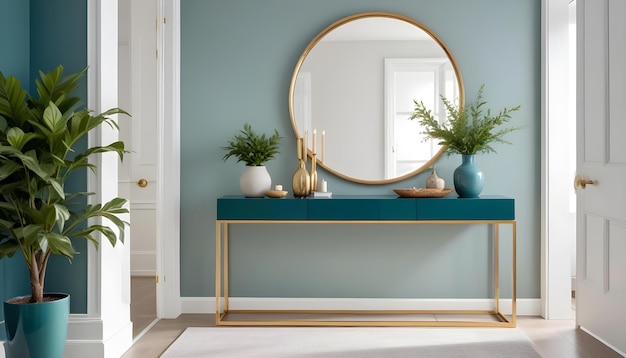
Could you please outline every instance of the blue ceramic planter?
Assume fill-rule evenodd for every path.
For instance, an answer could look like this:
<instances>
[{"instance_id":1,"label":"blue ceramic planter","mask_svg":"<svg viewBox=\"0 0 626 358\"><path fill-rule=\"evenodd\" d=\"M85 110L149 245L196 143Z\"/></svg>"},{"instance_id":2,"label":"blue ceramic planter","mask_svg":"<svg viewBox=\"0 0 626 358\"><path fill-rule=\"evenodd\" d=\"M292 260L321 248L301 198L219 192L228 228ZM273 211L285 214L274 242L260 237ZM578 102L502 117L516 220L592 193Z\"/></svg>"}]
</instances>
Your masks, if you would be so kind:
<instances>
[{"instance_id":1,"label":"blue ceramic planter","mask_svg":"<svg viewBox=\"0 0 626 358\"><path fill-rule=\"evenodd\" d=\"M464 198L474 198L479 196L483 189L484 183L482 171L474 165L474 155L462 155L462 163L454 172L453 177L455 189L459 197Z\"/></svg>"},{"instance_id":2,"label":"blue ceramic planter","mask_svg":"<svg viewBox=\"0 0 626 358\"><path fill-rule=\"evenodd\" d=\"M69 294L50 293L43 296L57 298L56 300L40 303L18 304L8 302L12 300L4 301L5 324L7 340L5 344L6 358L62 358L67 335L67 328L69 316L70 298Z\"/></svg>"}]
</instances>

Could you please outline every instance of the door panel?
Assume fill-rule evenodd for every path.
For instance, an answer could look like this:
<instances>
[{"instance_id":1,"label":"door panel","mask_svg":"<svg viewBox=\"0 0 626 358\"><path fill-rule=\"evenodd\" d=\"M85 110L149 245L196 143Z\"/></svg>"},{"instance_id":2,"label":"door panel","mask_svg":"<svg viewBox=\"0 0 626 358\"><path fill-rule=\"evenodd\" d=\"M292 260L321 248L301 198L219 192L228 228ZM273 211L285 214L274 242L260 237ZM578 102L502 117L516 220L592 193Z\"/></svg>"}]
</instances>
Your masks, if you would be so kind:
<instances>
[{"instance_id":1,"label":"door panel","mask_svg":"<svg viewBox=\"0 0 626 358\"><path fill-rule=\"evenodd\" d=\"M582 9L586 12L584 19L577 19L578 28L584 31L584 42L577 45L578 48L584 50L583 61L576 62L584 66L583 76L577 76L583 79L584 103L584 116L578 116L584 120L582 131L584 135L583 145L585 162L595 162L602 163L604 159L604 148L599 144L604 142L605 129L603 120L606 116L606 93L605 79L606 65L605 50L606 44L603 40L606 36L604 26L588 26L592 24L602 24L606 21L603 9L588 6L588 1L578 4L578 9Z\"/></svg>"},{"instance_id":2,"label":"door panel","mask_svg":"<svg viewBox=\"0 0 626 358\"><path fill-rule=\"evenodd\" d=\"M626 13L626 1L610 1L610 10L608 14L610 27L610 35L608 39L609 45L609 69L610 73L609 82L609 101L610 105L609 109L610 113L609 118L609 162L622 164L626 163L626 121L622 119L626 113L626 87L624 84L626 81L626 66L624 65L626 60L626 22L623 17Z\"/></svg>"},{"instance_id":3,"label":"door panel","mask_svg":"<svg viewBox=\"0 0 626 358\"><path fill-rule=\"evenodd\" d=\"M578 224L577 251L578 280L576 299L578 325L622 353L626 351L626 246L626 114L626 26L623 22L626 12L626 3L622 0L578 0L577 20L579 31L577 35L578 59L578 78L582 79L578 91L578 147L577 172L588 180L593 180L593 184L577 190L577 220Z\"/></svg>"},{"instance_id":4,"label":"door panel","mask_svg":"<svg viewBox=\"0 0 626 358\"><path fill-rule=\"evenodd\" d=\"M586 215L586 224L587 232L585 243L586 250L584 251L585 255L585 275L581 277L588 281L588 285L592 283L601 284L603 275L603 253L602 248L604 247L603 240L604 236L603 232L604 224L604 220L600 217L593 215Z\"/></svg>"},{"instance_id":5,"label":"door panel","mask_svg":"<svg viewBox=\"0 0 626 358\"><path fill-rule=\"evenodd\" d=\"M609 274L607 290L610 295L622 296L626 294L626 260L623 259L626 258L626 227L618 223L610 222L609 224L608 261ZM624 308L625 302L622 301L617 313L622 313L626 312Z\"/></svg>"}]
</instances>

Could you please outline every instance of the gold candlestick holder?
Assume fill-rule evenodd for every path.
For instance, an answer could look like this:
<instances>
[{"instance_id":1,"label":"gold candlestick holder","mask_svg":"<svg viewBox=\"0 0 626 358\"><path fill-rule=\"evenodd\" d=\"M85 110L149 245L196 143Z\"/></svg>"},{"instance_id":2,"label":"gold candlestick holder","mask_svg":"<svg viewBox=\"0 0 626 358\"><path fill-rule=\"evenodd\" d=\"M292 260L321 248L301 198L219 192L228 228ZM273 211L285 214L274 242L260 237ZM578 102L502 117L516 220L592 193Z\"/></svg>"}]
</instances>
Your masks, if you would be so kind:
<instances>
[{"instance_id":1,"label":"gold candlestick holder","mask_svg":"<svg viewBox=\"0 0 626 358\"><path fill-rule=\"evenodd\" d=\"M316 168L316 154L314 151L312 154L311 160L312 160L310 176L310 183L311 191L317 191L317 186L318 178Z\"/></svg>"}]
</instances>

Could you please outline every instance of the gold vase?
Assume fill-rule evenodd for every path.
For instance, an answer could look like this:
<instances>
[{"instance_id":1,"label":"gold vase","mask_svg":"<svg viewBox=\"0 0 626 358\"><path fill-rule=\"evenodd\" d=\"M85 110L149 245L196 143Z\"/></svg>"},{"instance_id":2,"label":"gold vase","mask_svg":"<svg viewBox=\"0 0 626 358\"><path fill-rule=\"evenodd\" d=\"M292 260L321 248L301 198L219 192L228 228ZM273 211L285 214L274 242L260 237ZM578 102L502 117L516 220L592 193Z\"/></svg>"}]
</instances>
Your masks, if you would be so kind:
<instances>
[{"instance_id":1,"label":"gold vase","mask_svg":"<svg viewBox=\"0 0 626 358\"><path fill-rule=\"evenodd\" d=\"M311 191L317 191L317 184L318 180L316 168L316 153L312 153L312 160L310 176L310 185Z\"/></svg>"},{"instance_id":2,"label":"gold vase","mask_svg":"<svg viewBox=\"0 0 626 358\"><path fill-rule=\"evenodd\" d=\"M297 141L297 149L299 165L293 176L292 181L292 191L295 197L306 197L310 195L311 189L311 179L309 174L306 168L306 149L303 145L303 139L299 138Z\"/></svg>"},{"instance_id":3,"label":"gold vase","mask_svg":"<svg viewBox=\"0 0 626 358\"><path fill-rule=\"evenodd\" d=\"M299 166L293 176L292 182L293 190L294 197L305 197L309 196L310 192L310 175L306 169L304 160L300 159L299 162Z\"/></svg>"}]
</instances>

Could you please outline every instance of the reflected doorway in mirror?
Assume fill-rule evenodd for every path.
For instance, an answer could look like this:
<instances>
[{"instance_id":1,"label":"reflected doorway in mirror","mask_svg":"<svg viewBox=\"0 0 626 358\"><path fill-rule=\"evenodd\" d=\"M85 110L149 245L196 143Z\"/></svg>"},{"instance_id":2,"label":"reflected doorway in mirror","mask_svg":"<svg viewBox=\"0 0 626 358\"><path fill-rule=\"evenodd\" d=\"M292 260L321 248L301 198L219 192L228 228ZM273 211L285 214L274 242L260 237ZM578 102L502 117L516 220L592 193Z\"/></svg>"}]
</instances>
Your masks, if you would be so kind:
<instances>
[{"instance_id":1,"label":"reflected doorway in mirror","mask_svg":"<svg viewBox=\"0 0 626 358\"><path fill-rule=\"evenodd\" d=\"M384 149L385 179L399 177L419 169L439 152L443 147L434 140L426 140L419 123L408 120L413 111L414 100L424 102L428 108L432 108L435 115L443 122L446 117L445 108L439 99L442 95L448 98L458 98L458 88L452 66L447 58L384 58L384 128L385 138Z\"/></svg>"}]
</instances>

